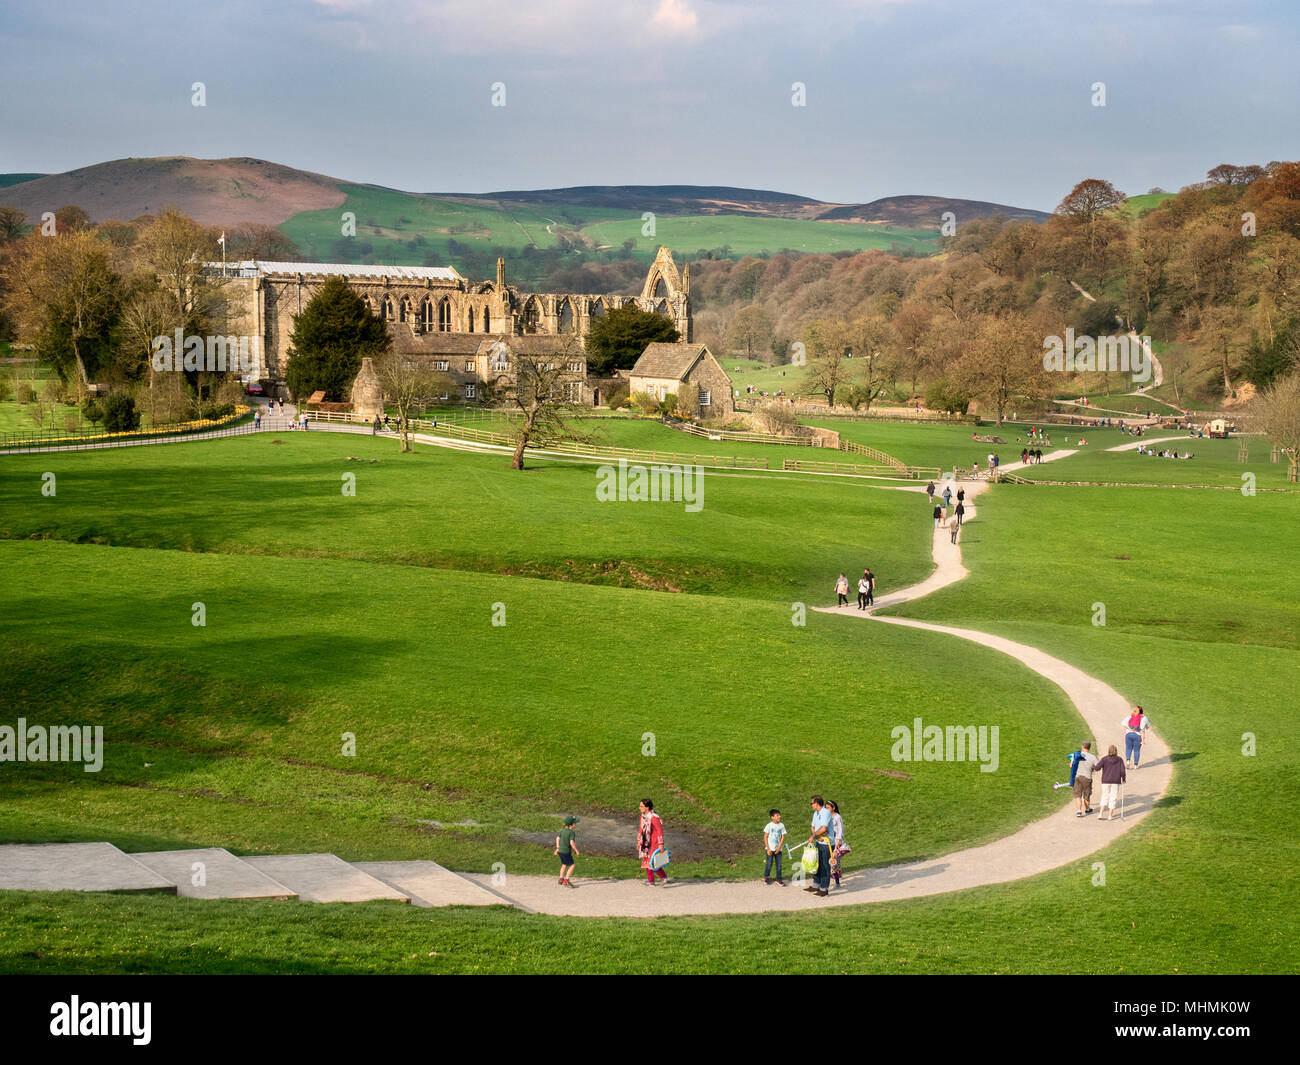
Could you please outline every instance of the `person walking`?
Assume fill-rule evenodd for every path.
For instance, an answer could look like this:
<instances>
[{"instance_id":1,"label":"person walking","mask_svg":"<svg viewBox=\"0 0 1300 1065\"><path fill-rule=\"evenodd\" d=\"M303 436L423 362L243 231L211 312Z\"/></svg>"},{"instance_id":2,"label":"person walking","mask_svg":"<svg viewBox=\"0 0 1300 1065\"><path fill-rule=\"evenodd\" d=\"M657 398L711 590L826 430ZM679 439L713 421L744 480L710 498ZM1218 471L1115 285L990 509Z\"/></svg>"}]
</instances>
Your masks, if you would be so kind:
<instances>
[{"instance_id":1,"label":"person walking","mask_svg":"<svg viewBox=\"0 0 1300 1065\"><path fill-rule=\"evenodd\" d=\"M875 576L869 568L864 570L864 578L868 583L866 605L869 607L874 605Z\"/></svg>"},{"instance_id":2,"label":"person walking","mask_svg":"<svg viewBox=\"0 0 1300 1065\"><path fill-rule=\"evenodd\" d=\"M1135 706L1125 722L1125 760L1128 768L1138 769L1142 744L1146 733L1151 726L1141 706Z\"/></svg>"},{"instance_id":3,"label":"person walking","mask_svg":"<svg viewBox=\"0 0 1300 1065\"><path fill-rule=\"evenodd\" d=\"M1092 812L1091 807L1092 779L1093 769L1099 760L1091 753L1089 740L1081 744L1081 749L1071 757L1075 765L1073 780L1073 792L1076 802L1076 816L1081 818Z\"/></svg>"},{"instance_id":4,"label":"person walking","mask_svg":"<svg viewBox=\"0 0 1300 1065\"><path fill-rule=\"evenodd\" d=\"M1097 768L1101 770L1101 795L1098 810L1099 815L1098 820L1113 820L1115 809L1119 802L1120 787L1126 780L1126 768L1124 762L1118 757L1116 745L1111 744L1106 756L1099 760ZM1103 816L1109 807L1110 817Z\"/></svg>"},{"instance_id":5,"label":"person walking","mask_svg":"<svg viewBox=\"0 0 1300 1065\"><path fill-rule=\"evenodd\" d=\"M764 830L766 856L764 874L764 884L771 884L770 874L775 859L776 879L778 886L784 886L782 874L783 848L787 829L781 820L781 812L773 807L769 814L770 819Z\"/></svg>"},{"instance_id":6,"label":"person walking","mask_svg":"<svg viewBox=\"0 0 1300 1065\"><path fill-rule=\"evenodd\" d=\"M945 511L951 503L953 493L950 485L945 485L943 493Z\"/></svg>"},{"instance_id":7,"label":"person walking","mask_svg":"<svg viewBox=\"0 0 1300 1065\"><path fill-rule=\"evenodd\" d=\"M957 498L959 505L964 502L965 495L965 491L964 487L958 487Z\"/></svg>"},{"instance_id":8,"label":"person walking","mask_svg":"<svg viewBox=\"0 0 1300 1065\"><path fill-rule=\"evenodd\" d=\"M936 503L934 507L933 516L934 518L935 528L939 528L943 515L943 509L942 504Z\"/></svg>"},{"instance_id":9,"label":"person walking","mask_svg":"<svg viewBox=\"0 0 1300 1065\"><path fill-rule=\"evenodd\" d=\"M867 600L869 589L869 581L864 570L864 576L858 580L858 608L865 611L867 604Z\"/></svg>"},{"instance_id":10,"label":"person walking","mask_svg":"<svg viewBox=\"0 0 1300 1065\"><path fill-rule=\"evenodd\" d=\"M818 862L813 885L804 889L822 898L829 894L830 881L831 831L831 814L820 795L814 795L810 801L812 812L811 833L807 843L816 847Z\"/></svg>"},{"instance_id":11,"label":"person walking","mask_svg":"<svg viewBox=\"0 0 1300 1065\"><path fill-rule=\"evenodd\" d=\"M840 860L842 855L849 853L851 849L844 840L844 824L837 802L828 799L826 805L831 812L831 833L832 839L831 862L831 875L837 888L841 885L841 867Z\"/></svg>"},{"instance_id":12,"label":"person walking","mask_svg":"<svg viewBox=\"0 0 1300 1065\"><path fill-rule=\"evenodd\" d=\"M835 587L835 591L838 597L838 606L847 605L847 595L849 588L848 580L842 572L838 578Z\"/></svg>"},{"instance_id":13,"label":"person walking","mask_svg":"<svg viewBox=\"0 0 1300 1065\"><path fill-rule=\"evenodd\" d=\"M564 827L556 838L555 854L561 862L559 885L572 888L571 877L574 865L574 856L580 854L576 844L576 833L573 828L580 820L576 815L569 815L564 818Z\"/></svg>"},{"instance_id":14,"label":"person walking","mask_svg":"<svg viewBox=\"0 0 1300 1065\"><path fill-rule=\"evenodd\" d=\"M926 489L927 497L932 501L936 490L936 487L933 481L930 481Z\"/></svg>"},{"instance_id":15,"label":"person walking","mask_svg":"<svg viewBox=\"0 0 1300 1065\"><path fill-rule=\"evenodd\" d=\"M950 539L952 544L957 544L960 527L960 518L955 512L952 517L948 519L948 523L950 532Z\"/></svg>"},{"instance_id":16,"label":"person walking","mask_svg":"<svg viewBox=\"0 0 1300 1065\"><path fill-rule=\"evenodd\" d=\"M959 501L955 510L955 517L959 527L964 523L965 508L963 502Z\"/></svg>"},{"instance_id":17,"label":"person walking","mask_svg":"<svg viewBox=\"0 0 1300 1065\"><path fill-rule=\"evenodd\" d=\"M663 882L668 880L667 875L661 868L657 870L651 867L651 858L655 851L662 848L664 844L664 833L661 820L655 812L652 800L647 798L640 801L640 819L638 837L638 853L641 858L641 866L646 872L648 886L655 886L655 878L656 872Z\"/></svg>"}]
</instances>

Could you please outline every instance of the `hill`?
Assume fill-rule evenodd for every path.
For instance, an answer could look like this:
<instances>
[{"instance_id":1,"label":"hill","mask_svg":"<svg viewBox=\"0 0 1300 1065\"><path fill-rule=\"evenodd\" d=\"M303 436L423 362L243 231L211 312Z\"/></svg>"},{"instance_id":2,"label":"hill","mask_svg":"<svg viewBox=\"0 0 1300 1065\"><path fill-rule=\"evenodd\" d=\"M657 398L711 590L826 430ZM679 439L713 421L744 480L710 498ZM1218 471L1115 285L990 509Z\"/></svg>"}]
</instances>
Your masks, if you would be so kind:
<instances>
[{"instance_id":1,"label":"hill","mask_svg":"<svg viewBox=\"0 0 1300 1065\"><path fill-rule=\"evenodd\" d=\"M1009 220L1045 221L1050 215L1046 212L983 201L934 196L906 195L882 198L866 204L833 206L816 217L821 221L855 222L903 228L939 228L944 212L952 212L959 222L977 217L1001 215Z\"/></svg>"},{"instance_id":2,"label":"hill","mask_svg":"<svg viewBox=\"0 0 1300 1065\"><path fill-rule=\"evenodd\" d=\"M336 179L266 161L249 158L206 160L180 156L172 157L114 160L58 174L45 175L10 185L3 193L3 203L26 212L29 222L52 208L70 203L82 207L96 223L111 219L127 220L172 205L201 223L215 225L248 222L278 225L301 211L340 206L345 198Z\"/></svg>"}]
</instances>

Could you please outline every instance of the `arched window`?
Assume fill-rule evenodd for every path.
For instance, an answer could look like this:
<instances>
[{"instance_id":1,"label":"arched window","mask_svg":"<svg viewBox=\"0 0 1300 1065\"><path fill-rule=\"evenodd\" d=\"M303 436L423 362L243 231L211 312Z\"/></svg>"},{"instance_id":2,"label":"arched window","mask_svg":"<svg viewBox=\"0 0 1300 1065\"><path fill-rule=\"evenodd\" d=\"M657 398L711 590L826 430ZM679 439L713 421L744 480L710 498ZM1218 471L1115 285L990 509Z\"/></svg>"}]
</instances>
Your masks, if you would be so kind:
<instances>
[{"instance_id":1,"label":"arched window","mask_svg":"<svg viewBox=\"0 0 1300 1065\"><path fill-rule=\"evenodd\" d=\"M655 298L666 297L668 294L668 290L662 275L660 275L653 290L653 295Z\"/></svg>"},{"instance_id":2,"label":"arched window","mask_svg":"<svg viewBox=\"0 0 1300 1065\"><path fill-rule=\"evenodd\" d=\"M540 319L540 313L538 302L534 297L530 297L524 305L522 317L522 331L526 334L534 334L538 331Z\"/></svg>"},{"instance_id":3,"label":"arched window","mask_svg":"<svg viewBox=\"0 0 1300 1065\"><path fill-rule=\"evenodd\" d=\"M438 309L438 327L439 331L446 332L451 330L451 308L449 300L445 298L439 302Z\"/></svg>"},{"instance_id":4,"label":"arched window","mask_svg":"<svg viewBox=\"0 0 1300 1065\"><path fill-rule=\"evenodd\" d=\"M491 368L493 372L502 373L508 371L508 358L505 345L499 342L492 346L492 357Z\"/></svg>"},{"instance_id":5,"label":"arched window","mask_svg":"<svg viewBox=\"0 0 1300 1065\"><path fill-rule=\"evenodd\" d=\"M490 323L490 311L486 306L483 310L482 326L483 332L490 332L491 328Z\"/></svg>"},{"instance_id":6,"label":"arched window","mask_svg":"<svg viewBox=\"0 0 1300 1065\"><path fill-rule=\"evenodd\" d=\"M589 317L594 318L602 317L606 314L604 302L600 299L596 299L591 302L589 309Z\"/></svg>"},{"instance_id":7,"label":"arched window","mask_svg":"<svg viewBox=\"0 0 1300 1065\"><path fill-rule=\"evenodd\" d=\"M421 308L421 323L423 332L429 332L433 330L434 317L434 313L432 301L427 298L423 302Z\"/></svg>"},{"instance_id":8,"label":"arched window","mask_svg":"<svg viewBox=\"0 0 1300 1065\"><path fill-rule=\"evenodd\" d=\"M392 298L386 296L383 301L382 306L382 318L387 321L393 319L394 315L394 310Z\"/></svg>"},{"instance_id":9,"label":"arched window","mask_svg":"<svg viewBox=\"0 0 1300 1065\"><path fill-rule=\"evenodd\" d=\"M475 331L475 312L473 307L469 307L467 314L467 321L468 331L472 333Z\"/></svg>"},{"instance_id":10,"label":"arched window","mask_svg":"<svg viewBox=\"0 0 1300 1065\"><path fill-rule=\"evenodd\" d=\"M410 301L408 297L404 297L401 301L399 307L399 321L404 323L412 320L411 305Z\"/></svg>"},{"instance_id":11,"label":"arched window","mask_svg":"<svg viewBox=\"0 0 1300 1065\"><path fill-rule=\"evenodd\" d=\"M569 299L565 299L561 305L559 315L559 332L562 334L569 334L575 332L575 318L572 304Z\"/></svg>"},{"instance_id":12,"label":"arched window","mask_svg":"<svg viewBox=\"0 0 1300 1065\"><path fill-rule=\"evenodd\" d=\"M666 300L660 300L655 307L655 312L666 317L671 317L670 309Z\"/></svg>"}]
</instances>

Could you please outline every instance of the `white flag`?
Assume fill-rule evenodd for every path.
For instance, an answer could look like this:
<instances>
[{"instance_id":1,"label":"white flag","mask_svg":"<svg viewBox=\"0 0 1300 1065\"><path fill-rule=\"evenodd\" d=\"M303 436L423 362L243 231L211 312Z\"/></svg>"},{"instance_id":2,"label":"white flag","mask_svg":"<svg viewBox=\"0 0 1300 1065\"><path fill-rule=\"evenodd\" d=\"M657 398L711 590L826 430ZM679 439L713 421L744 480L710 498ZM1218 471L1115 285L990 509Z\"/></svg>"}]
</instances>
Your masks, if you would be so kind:
<instances>
[{"instance_id":1,"label":"white flag","mask_svg":"<svg viewBox=\"0 0 1300 1065\"><path fill-rule=\"evenodd\" d=\"M222 245L223 250L226 244L226 236L223 230L218 242Z\"/></svg>"}]
</instances>

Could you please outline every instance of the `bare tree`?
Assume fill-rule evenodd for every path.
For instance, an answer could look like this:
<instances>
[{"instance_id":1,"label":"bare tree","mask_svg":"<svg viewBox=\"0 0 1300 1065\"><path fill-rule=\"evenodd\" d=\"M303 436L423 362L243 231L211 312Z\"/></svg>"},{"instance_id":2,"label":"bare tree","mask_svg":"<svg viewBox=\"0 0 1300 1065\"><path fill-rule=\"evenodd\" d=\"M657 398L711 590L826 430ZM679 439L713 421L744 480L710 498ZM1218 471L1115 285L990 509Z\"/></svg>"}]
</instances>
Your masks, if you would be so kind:
<instances>
[{"instance_id":1,"label":"bare tree","mask_svg":"<svg viewBox=\"0 0 1300 1065\"><path fill-rule=\"evenodd\" d=\"M1256 398L1249 413L1250 421L1278 447L1285 452L1289 461L1288 480L1294 483L1300 480L1300 372L1294 372L1278 380L1266 391Z\"/></svg>"},{"instance_id":2,"label":"bare tree","mask_svg":"<svg viewBox=\"0 0 1300 1065\"><path fill-rule=\"evenodd\" d=\"M428 367L426 363L410 360L390 351L380 359L375 369L385 400L396 408L401 453L412 452L412 419L416 408L422 405L432 397L448 393L453 386L449 377Z\"/></svg>"},{"instance_id":3,"label":"bare tree","mask_svg":"<svg viewBox=\"0 0 1300 1065\"><path fill-rule=\"evenodd\" d=\"M581 375L569 369L569 364L583 359L582 343L571 335L560 350L542 355L513 355L513 371L499 372L485 390L487 399L500 401L520 415L511 427L516 442L511 464L512 469L525 470L525 449L541 447L563 440L590 443L593 437L572 425L572 419L584 408L580 398ZM494 363L498 355L495 350L492 357Z\"/></svg>"}]
</instances>

